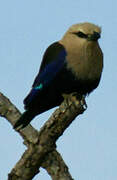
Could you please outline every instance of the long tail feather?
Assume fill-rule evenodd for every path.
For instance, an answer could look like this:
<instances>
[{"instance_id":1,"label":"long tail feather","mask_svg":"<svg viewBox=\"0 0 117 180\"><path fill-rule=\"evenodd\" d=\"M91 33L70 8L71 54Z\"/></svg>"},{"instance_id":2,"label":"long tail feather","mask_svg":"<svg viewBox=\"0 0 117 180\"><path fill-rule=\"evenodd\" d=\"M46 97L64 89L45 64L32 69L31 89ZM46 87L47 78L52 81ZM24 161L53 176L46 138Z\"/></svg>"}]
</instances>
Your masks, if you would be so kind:
<instances>
[{"instance_id":1,"label":"long tail feather","mask_svg":"<svg viewBox=\"0 0 117 180\"><path fill-rule=\"evenodd\" d=\"M35 116L34 113L31 112L27 110L28 111L25 111L15 124L14 127L14 129L18 129L19 130L25 128L31 121Z\"/></svg>"}]
</instances>

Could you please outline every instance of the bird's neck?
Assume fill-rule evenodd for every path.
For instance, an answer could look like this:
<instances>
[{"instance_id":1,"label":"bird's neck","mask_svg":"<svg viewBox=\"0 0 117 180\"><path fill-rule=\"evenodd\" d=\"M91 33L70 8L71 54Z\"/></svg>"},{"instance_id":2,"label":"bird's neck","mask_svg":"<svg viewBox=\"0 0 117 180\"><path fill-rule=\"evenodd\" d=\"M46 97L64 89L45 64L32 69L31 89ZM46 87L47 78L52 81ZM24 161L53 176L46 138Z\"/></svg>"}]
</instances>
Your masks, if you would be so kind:
<instances>
[{"instance_id":1,"label":"bird's neck","mask_svg":"<svg viewBox=\"0 0 117 180\"><path fill-rule=\"evenodd\" d=\"M74 72L76 76L81 79L96 79L96 78L98 79L101 73L102 67L103 66L102 61L103 57L102 52L99 46L98 42L88 41L87 42L83 41L79 43L71 41L69 42L63 41L65 42L61 42L65 48L67 52L67 56L66 58L68 62L68 68L72 70L73 74Z\"/></svg>"}]
</instances>

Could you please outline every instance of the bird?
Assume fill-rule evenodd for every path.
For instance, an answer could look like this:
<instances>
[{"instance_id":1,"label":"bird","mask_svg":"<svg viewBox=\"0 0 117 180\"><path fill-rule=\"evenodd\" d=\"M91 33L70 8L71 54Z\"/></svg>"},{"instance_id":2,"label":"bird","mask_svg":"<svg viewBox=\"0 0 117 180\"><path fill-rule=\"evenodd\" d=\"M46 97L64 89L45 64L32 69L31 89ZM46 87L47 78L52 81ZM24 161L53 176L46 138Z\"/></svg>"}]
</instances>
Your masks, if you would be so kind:
<instances>
[{"instance_id":1,"label":"bird","mask_svg":"<svg viewBox=\"0 0 117 180\"><path fill-rule=\"evenodd\" d=\"M72 25L63 36L62 39L50 45L46 50L43 56L39 71L33 83L31 90L24 100L24 106L25 110L24 112L14 125L14 129L22 129L26 127L31 121L34 117L54 107L59 106L63 102L64 98L63 94L69 94L75 92L85 96L89 95L94 89L96 89L99 84L101 78L103 67L103 53L100 47L98 40L101 36L101 28L93 23L87 22L83 22L76 24Z\"/></svg>"}]
</instances>

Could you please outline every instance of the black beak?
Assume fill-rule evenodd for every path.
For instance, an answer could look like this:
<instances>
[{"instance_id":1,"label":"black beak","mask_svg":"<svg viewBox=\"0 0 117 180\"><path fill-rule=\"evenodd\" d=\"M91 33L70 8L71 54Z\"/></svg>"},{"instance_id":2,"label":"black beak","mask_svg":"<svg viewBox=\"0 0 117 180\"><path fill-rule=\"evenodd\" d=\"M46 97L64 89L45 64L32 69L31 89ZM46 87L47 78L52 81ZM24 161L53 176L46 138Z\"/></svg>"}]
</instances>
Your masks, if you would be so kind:
<instances>
[{"instance_id":1,"label":"black beak","mask_svg":"<svg viewBox=\"0 0 117 180\"><path fill-rule=\"evenodd\" d=\"M91 41L96 41L101 37L100 34L101 33L95 32L93 34L89 34L88 36L88 40Z\"/></svg>"}]
</instances>

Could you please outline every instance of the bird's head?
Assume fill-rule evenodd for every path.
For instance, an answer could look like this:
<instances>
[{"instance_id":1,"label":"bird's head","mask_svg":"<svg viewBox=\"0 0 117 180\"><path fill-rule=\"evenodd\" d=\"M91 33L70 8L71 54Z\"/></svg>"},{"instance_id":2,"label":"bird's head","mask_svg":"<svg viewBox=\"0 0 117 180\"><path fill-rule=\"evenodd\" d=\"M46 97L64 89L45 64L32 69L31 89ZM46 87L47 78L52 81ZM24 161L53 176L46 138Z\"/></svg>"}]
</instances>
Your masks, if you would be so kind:
<instances>
[{"instance_id":1,"label":"bird's head","mask_svg":"<svg viewBox=\"0 0 117 180\"><path fill-rule=\"evenodd\" d=\"M93 41L93 42L98 40L101 36L101 28L96 25L95 25L91 23L86 22L84 23L76 24L71 26L68 30L63 38L65 38L70 37L70 36L74 38L76 37L81 40L92 41Z\"/></svg>"}]
</instances>

